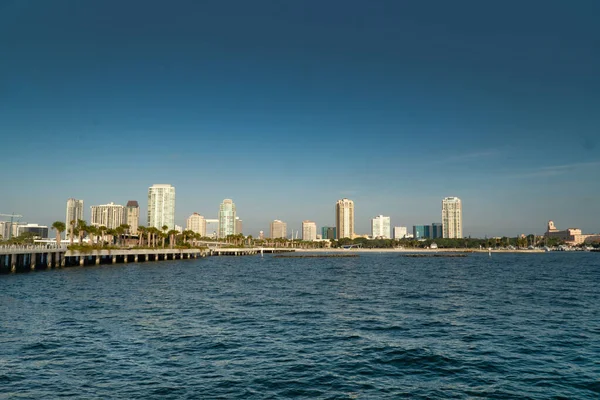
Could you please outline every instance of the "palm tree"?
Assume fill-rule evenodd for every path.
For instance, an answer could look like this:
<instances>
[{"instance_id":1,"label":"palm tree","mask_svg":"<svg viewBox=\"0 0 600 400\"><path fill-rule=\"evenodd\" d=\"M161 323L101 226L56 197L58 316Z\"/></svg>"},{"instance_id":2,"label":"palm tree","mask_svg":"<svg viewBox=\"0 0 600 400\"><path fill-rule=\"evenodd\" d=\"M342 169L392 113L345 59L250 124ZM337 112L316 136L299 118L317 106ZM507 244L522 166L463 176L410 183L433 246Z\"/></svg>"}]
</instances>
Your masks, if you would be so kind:
<instances>
[{"instance_id":1,"label":"palm tree","mask_svg":"<svg viewBox=\"0 0 600 400\"><path fill-rule=\"evenodd\" d=\"M70 245L72 246L73 244L75 232L75 225L76 221L75 220L71 220L69 223L69 233Z\"/></svg>"},{"instance_id":2,"label":"palm tree","mask_svg":"<svg viewBox=\"0 0 600 400\"><path fill-rule=\"evenodd\" d=\"M174 247L175 237L179 232L180 231L174 230L170 230L169 229L168 234L170 238L169 240L170 248L172 249Z\"/></svg>"},{"instance_id":3,"label":"palm tree","mask_svg":"<svg viewBox=\"0 0 600 400\"><path fill-rule=\"evenodd\" d=\"M64 223L60 221L55 221L52 225L52 229L56 230L56 242L57 246L59 246L61 241L61 233L65 231L66 227L65 223Z\"/></svg>"},{"instance_id":4,"label":"palm tree","mask_svg":"<svg viewBox=\"0 0 600 400\"><path fill-rule=\"evenodd\" d=\"M96 237L98 233L98 228L94 226L90 226L86 227L87 232L90 239L90 244L94 244Z\"/></svg>"},{"instance_id":5,"label":"palm tree","mask_svg":"<svg viewBox=\"0 0 600 400\"><path fill-rule=\"evenodd\" d=\"M139 239L138 244L139 247L143 247L143 238L146 231L146 228L143 226L138 226L138 235Z\"/></svg>"},{"instance_id":6,"label":"palm tree","mask_svg":"<svg viewBox=\"0 0 600 400\"><path fill-rule=\"evenodd\" d=\"M121 226L119 226L114 229L114 230L117 236L117 245L120 246L121 246L122 240L122 238L121 238L125 231L125 229Z\"/></svg>"},{"instance_id":7,"label":"palm tree","mask_svg":"<svg viewBox=\"0 0 600 400\"><path fill-rule=\"evenodd\" d=\"M78 236L79 240L79 244L82 245L83 241L83 237L86 232L87 232L87 226L85 221L80 219L77 222Z\"/></svg>"}]
</instances>

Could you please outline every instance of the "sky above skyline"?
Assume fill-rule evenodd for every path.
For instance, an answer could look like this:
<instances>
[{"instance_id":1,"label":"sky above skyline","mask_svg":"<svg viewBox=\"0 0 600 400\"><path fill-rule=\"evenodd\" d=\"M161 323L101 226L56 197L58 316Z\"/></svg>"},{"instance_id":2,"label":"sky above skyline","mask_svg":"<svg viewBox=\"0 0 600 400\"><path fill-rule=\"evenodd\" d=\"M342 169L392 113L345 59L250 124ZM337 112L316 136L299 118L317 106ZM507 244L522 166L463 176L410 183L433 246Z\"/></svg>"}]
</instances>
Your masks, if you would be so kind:
<instances>
[{"instance_id":1,"label":"sky above skyline","mask_svg":"<svg viewBox=\"0 0 600 400\"><path fill-rule=\"evenodd\" d=\"M0 213L20 213L25 221L47 224L64 219L66 200L71 196L85 201L87 219L90 205L139 200L144 226L149 185L168 182L176 187L176 223L182 226L193 211L215 219L222 199L233 198L247 235L267 231L273 218L288 222L288 231L298 229L302 220L316 220L318 227L335 224L334 203L343 196L355 201L357 234L370 233L370 218L380 214L391 216L393 227L440 222L442 198L453 195L462 198L465 236L542 234L550 218L561 228L578 227L589 233L600 232L600 142L600 30L597 24L600 6L597 0L563 1L423 1L412 4L395 1L173 1L0 1L0 128L3 167Z\"/></svg>"}]
</instances>

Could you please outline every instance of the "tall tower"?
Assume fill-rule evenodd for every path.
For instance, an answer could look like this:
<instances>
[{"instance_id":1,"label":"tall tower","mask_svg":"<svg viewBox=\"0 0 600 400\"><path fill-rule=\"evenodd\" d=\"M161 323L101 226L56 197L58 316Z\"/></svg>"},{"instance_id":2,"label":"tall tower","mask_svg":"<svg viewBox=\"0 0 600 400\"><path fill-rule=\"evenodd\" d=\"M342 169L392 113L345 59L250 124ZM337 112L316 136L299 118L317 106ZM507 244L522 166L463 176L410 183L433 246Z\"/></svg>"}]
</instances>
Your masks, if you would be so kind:
<instances>
[{"instance_id":1,"label":"tall tower","mask_svg":"<svg viewBox=\"0 0 600 400\"><path fill-rule=\"evenodd\" d=\"M275 238L286 238L287 234L287 225L286 223L281 221L282 220L274 220L270 225L270 237L274 239Z\"/></svg>"},{"instance_id":2,"label":"tall tower","mask_svg":"<svg viewBox=\"0 0 600 400\"><path fill-rule=\"evenodd\" d=\"M139 205L137 201L133 200L129 200L126 205L125 212L126 216L125 217L126 224L129 225L129 233L133 235L137 234L139 223Z\"/></svg>"},{"instance_id":3,"label":"tall tower","mask_svg":"<svg viewBox=\"0 0 600 400\"><path fill-rule=\"evenodd\" d=\"M206 219L201 215L195 212L189 216L186 222L186 230L189 230L199 234L203 237L206 236Z\"/></svg>"},{"instance_id":4,"label":"tall tower","mask_svg":"<svg viewBox=\"0 0 600 400\"><path fill-rule=\"evenodd\" d=\"M66 211L66 238L69 239L69 228L71 221L75 221L76 225L78 220L84 220L84 201L72 198L67 200Z\"/></svg>"},{"instance_id":5,"label":"tall tower","mask_svg":"<svg viewBox=\"0 0 600 400\"><path fill-rule=\"evenodd\" d=\"M462 212L462 207L461 200L456 197L445 197L442 202L442 228L443 238L463 238Z\"/></svg>"},{"instance_id":6,"label":"tall tower","mask_svg":"<svg viewBox=\"0 0 600 400\"><path fill-rule=\"evenodd\" d=\"M219 222L219 238L225 238L229 235L236 235L236 209L235 205L231 199L224 199L220 205L218 218Z\"/></svg>"},{"instance_id":7,"label":"tall tower","mask_svg":"<svg viewBox=\"0 0 600 400\"><path fill-rule=\"evenodd\" d=\"M374 238L382 237L380 238L388 239L391 237L390 222L390 217L388 216L379 215L371 220L371 236Z\"/></svg>"},{"instance_id":8,"label":"tall tower","mask_svg":"<svg viewBox=\"0 0 600 400\"><path fill-rule=\"evenodd\" d=\"M307 241L315 241L317 237L317 226L315 222L307 220L306 220L302 222L302 240Z\"/></svg>"},{"instance_id":9,"label":"tall tower","mask_svg":"<svg viewBox=\"0 0 600 400\"><path fill-rule=\"evenodd\" d=\"M148 213L147 226L162 229L162 226L167 226L169 230L175 229L175 224L174 220L175 216L175 188L168 184L155 184L148 189Z\"/></svg>"},{"instance_id":10,"label":"tall tower","mask_svg":"<svg viewBox=\"0 0 600 400\"><path fill-rule=\"evenodd\" d=\"M354 202L351 200L344 198L345 199L338 200L336 204L336 216L337 238L354 238Z\"/></svg>"},{"instance_id":11,"label":"tall tower","mask_svg":"<svg viewBox=\"0 0 600 400\"><path fill-rule=\"evenodd\" d=\"M125 208L121 205L117 205L111 202L110 204L95 206L91 206L91 211L90 224L94 226L104 226L109 229L114 229L124 223L124 217L126 217Z\"/></svg>"}]
</instances>

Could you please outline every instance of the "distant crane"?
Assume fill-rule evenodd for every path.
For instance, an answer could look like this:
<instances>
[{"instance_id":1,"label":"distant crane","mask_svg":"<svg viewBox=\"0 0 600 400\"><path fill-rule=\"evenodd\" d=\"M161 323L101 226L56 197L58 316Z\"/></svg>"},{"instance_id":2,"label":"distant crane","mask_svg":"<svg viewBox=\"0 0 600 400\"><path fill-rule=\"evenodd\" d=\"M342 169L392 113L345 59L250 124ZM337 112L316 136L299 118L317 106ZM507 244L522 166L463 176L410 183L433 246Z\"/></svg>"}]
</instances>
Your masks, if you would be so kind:
<instances>
[{"instance_id":1,"label":"distant crane","mask_svg":"<svg viewBox=\"0 0 600 400\"><path fill-rule=\"evenodd\" d=\"M17 221L24 216L17 214L15 214L14 212L11 214L6 214L0 213L0 217L10 217L10 227L8 230L8 238L6 239L10 239L12 235L12 226L15 218L17 218Z\"/></svg>"}]
</instances>

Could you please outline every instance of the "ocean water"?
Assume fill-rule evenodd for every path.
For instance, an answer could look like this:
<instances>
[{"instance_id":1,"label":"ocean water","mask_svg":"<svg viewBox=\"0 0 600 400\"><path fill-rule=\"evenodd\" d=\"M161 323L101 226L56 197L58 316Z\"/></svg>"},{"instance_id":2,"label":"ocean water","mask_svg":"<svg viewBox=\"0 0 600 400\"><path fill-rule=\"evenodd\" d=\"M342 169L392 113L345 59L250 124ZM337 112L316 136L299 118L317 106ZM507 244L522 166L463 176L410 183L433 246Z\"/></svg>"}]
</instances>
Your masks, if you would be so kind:
<instances>
[{"instance_id":1,"label":"ocean water","mask_svg":"<svg viewBox=\"0 0 600 400\"><path fill-rule=\"evenodd\" d=\"M0 399L49 399L63 397L89 399L271 399L294 398L317 399L433 399L462 398L600 399L600 253L549 253L533 254L477 254L462 258L405 258L398 254L368 254L355 258L291 259L271 257L223 257L141 264L90 266L0 276Z\"/></svg>"}]
</instances>

